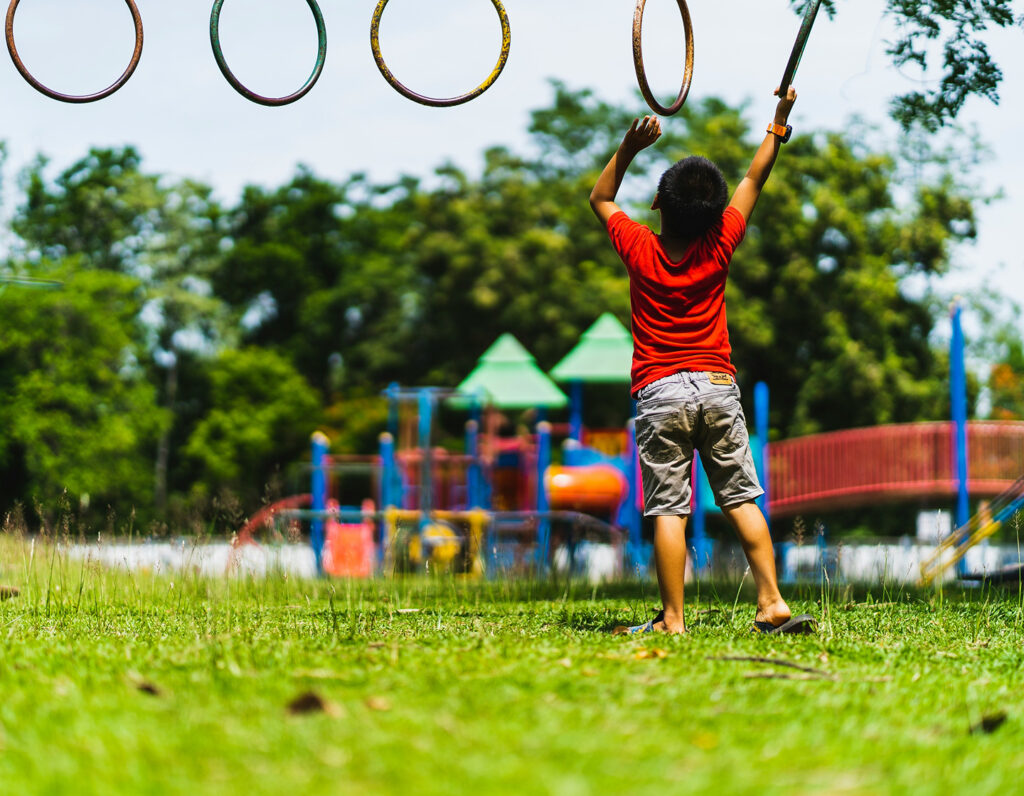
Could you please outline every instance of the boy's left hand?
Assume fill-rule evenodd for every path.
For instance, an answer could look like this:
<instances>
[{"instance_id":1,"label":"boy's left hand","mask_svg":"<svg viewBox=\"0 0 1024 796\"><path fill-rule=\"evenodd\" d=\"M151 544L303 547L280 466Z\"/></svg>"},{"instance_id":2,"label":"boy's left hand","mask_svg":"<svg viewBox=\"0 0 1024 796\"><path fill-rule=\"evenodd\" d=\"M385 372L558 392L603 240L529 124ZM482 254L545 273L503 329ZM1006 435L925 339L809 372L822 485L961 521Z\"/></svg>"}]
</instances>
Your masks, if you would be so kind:
<instances>
[{"instance_id":1,"label":"boy's left hand","mask_svg":"<svg viewBox=\"0 0 1024 796\"><path fill-rule=\"evenodd\" d=\"M655 143L662 134L660 120L654 116L645 116L642 121L634 119L622 142L622 146L635 154Z\"/></svg>"}]
</instances>

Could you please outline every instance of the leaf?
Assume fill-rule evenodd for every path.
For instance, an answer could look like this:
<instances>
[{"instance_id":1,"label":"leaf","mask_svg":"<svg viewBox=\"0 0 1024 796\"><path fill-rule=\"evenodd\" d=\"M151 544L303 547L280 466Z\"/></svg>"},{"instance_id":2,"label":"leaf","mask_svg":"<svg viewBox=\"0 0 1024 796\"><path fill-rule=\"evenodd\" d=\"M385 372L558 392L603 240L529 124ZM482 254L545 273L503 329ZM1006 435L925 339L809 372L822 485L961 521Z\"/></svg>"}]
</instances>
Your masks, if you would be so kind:
<instances>
[{"instance_id":1,"label":"leaf","mask_svg":"<svg viewBox=\"0 0 1024 796\"><path fill-rule=\"evenodd\" d=\"M990 734L994 732L1007 721L1008 715L1006 711L1002 710L984 715L981 720L972 726L970 730L971 734Z\"/></svg>"},{"instance_id":2,"label":"leaf","mask_svg":"<svg viewBox=\"0 0 1024 796\"><path fill-rule=\"evenodd\" d=\"M378 696L372 696L365 699L365 704L369 709L380 712L386 712L392 710L392 704L387 698Z\"/></svg>"},{"instance_id":3,"label":"leaf","mask_svg":"<svg viewBox=\"0 0 1024 796\"><path fill-rule=\"evenodd\" d=\"M660 648L644 648L639 650L634 654L634 658L638 660L653 659L662 659L667 658L669 653L665 650Z\"/></svg>"},{"instance_id":4,"label":"leaf","mask_svg":"<svg viewBox=\"0 0 1024 796\"><path fill-rule=\"evenodd\" d=\"M292 715L305 715L315 713L324 713L331 716L338 716L340 711L338 707L324 698L316 692L311 690L302 693L289 702L287 706L288 713Z\"/></svg>"},{"instance_id":5,"label":"leaf","mask_svg":"<svg viewBox=\"0 0 1024 796\"><path fill-rule=\"evenodd\" d=\"M160 688L151 682L147 681L143 681L136 684L136 687L138 691L154 696L161 696L162 692Z\"/></svg>"}]
</instances>

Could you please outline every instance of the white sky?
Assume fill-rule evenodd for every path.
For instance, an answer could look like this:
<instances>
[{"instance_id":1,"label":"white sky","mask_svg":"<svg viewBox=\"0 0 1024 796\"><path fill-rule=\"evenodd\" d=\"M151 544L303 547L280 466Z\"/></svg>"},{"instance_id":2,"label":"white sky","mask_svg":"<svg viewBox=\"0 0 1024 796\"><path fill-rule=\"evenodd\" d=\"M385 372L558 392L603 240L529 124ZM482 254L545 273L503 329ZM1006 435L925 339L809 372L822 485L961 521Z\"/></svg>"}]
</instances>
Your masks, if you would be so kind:
<instances>
[{"instance_id":1,"label":"white sky","mask_svg":"<svg viewBox=\"0 0 1024 796\"><path fill-rule=\"evenodd\" d=\"M380 78L369 49L369 22L376 0L352 3L321 0L328 29L328 58L322 79L306 98L286 108L263 108L243 99L222 79L211 54L208 31L211 0L138 0L146 29L146 45L138 72L123 90L105 101L78 107L55 102L35 92L6 60L0 68L0 94L4 99L0 136L9 142L13 167L19 168L41 150L63 168L93 146L137 145L149 170L197 178L213 185L222 199L233 200L245 183L277 184L287 179L301 161L326 178L340 179L357 170L381 181L403 173L424 175L447 158L474 170L484 147L494 144L524 146L529 111L550 101L549 77L575 88L592 87L607 101L628 101L636 88L630 49L633 0L505 0L512 24L512 55L498 83L476 101L454 109L426 109L399 96ZM961 271L946 281L951 290L988 284L1024 304L1024 271L1015 226L1024 215L1024 164L1018 127L1024 116L1024 31L1016 28L991 35L990 51L1005 73L1000 107L973 98L961 119L977 125L996 158L975 175L987 191L1004 190L1006 198L982 210L980 242L957 253ZM917 85L893 69L884 51L892 27L881 18L883 0L841 0L836 21L820 15L796 82L801 97L791 119L796 129L839 128L854 114L885 125L889 98ZM691 98L718 95L733 103L751 99L750 118L759 125L768 121L775 103L770 93L778 82L799 25L786 0L692 0L697 57ZM397 77L423 94L450 95L467 92L490 72L499 48L497 17L489 0L390 0L381 27L382 49ZM38 78L61 91L89 93L109 84L127 65L133 42L131 20L122 0L21 0L15 24L19 52ZM305 0L225 0L221 21L224 49L237 76L260 93L290 94L307 78L315 57L315 28ZM644 52L653 88L667 102L678 86L682 32L674 0L648 0Z\"/></svg>"}]
</instances>

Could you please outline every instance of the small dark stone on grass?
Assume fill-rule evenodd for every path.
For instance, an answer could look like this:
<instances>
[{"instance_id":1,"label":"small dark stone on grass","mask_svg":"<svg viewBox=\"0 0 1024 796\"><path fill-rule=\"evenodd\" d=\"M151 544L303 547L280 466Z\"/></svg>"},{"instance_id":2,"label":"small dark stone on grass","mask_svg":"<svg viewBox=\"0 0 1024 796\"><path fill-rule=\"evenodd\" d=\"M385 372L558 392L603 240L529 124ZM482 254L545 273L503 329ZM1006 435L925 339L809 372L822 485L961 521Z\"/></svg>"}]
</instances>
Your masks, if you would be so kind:
<instances>
[{"instance_id":1,"label":"small dark stone on grass","mask_svg":"<svg viewBox=\"0 0 1024 796\"><path fill-rule=\"evenodd\" d=\"M154 696L161 696L162 692L160 688L151 682L145 681L137 683L136 687L138 691Z\"/></svg>"},{"instance_id":2,"label":"small dark stone on grass","mask_svg":"<svg viewBox=\"0 0 1024 796\"><path fill-rule=\"evenodd\" d=\"M991 734L1006 722L1008 717L1006 711L998 711L993 713L987 714L977 723L971 727L971 734Z\"/></svg>"}]
</instances>

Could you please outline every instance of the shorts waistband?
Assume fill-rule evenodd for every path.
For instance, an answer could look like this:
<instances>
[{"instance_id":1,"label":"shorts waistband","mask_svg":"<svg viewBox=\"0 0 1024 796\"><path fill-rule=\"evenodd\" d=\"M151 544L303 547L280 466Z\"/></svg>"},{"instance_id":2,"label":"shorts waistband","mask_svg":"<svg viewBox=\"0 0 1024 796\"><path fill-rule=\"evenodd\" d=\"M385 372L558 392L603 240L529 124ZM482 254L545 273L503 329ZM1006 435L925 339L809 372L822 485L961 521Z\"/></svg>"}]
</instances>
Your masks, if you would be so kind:
<instances>
[{"instance_id":1,"label":"shorts waistband","mask_svg":"<svg viewBox=\"0 0 1024 796\"><path fill-rule=\"evenodd\" d=\"M698 386L709 384L716 384L720 386L736 385L735 377L730 373L722 371L678 371L646 384L633 394L634 400L642 400L644 396L648 395L657 390L675 384L684 384Z\"/></svg>"}]
</instances>

